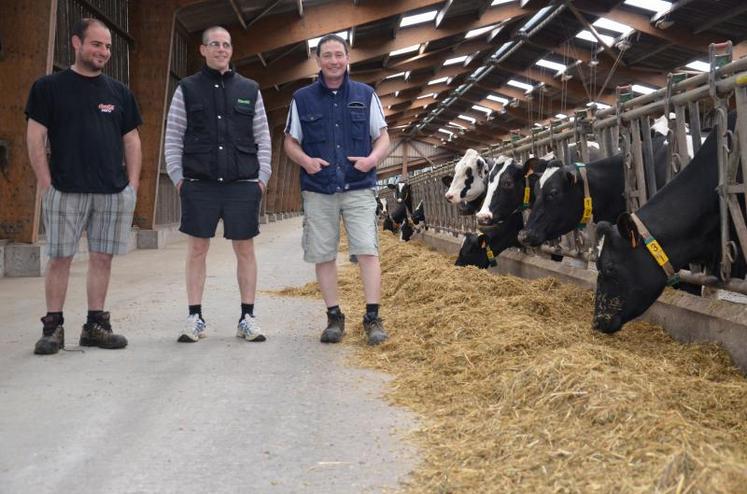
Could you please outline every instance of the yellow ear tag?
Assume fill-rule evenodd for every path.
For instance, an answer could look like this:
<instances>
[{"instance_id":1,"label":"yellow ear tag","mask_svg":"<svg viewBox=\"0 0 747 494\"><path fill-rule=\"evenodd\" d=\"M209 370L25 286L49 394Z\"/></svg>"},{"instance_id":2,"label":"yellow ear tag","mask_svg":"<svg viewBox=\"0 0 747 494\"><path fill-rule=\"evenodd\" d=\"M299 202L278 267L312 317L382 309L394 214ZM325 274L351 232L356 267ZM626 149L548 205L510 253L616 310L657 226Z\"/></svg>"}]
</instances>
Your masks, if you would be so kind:
<instances>
[{"instance_id":1,"label":"yellow ear tag","mask_svg":"<svg viewBox=\"0 0 747 494\"><path fill-rule=\"evenodd\" d=\"M667 256L656 239L651 238L645 242L647 248L658 264L660 266L665 265L669 260Z\"/></svg>"},{"instance_id":2,"label":"yellow ear tag","mask_svg":"<svg viewBox=\"0 0 747 494\"><path fill-rule=\"evenodd\" d=\"M524 191L523 202L526 206L529 202L530 198L530 190L529 186L525 186Z\"/></svg>"}]
</instances>

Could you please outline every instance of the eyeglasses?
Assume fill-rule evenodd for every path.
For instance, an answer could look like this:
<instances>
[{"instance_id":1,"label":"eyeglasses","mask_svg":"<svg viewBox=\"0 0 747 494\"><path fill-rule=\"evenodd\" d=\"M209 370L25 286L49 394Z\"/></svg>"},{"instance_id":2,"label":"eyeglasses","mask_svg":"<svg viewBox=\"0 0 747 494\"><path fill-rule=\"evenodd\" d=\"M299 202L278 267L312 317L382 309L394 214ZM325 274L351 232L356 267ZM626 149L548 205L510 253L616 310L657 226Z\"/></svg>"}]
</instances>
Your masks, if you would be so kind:
<instances>
[{"instance_id":1,"label":"eyeglasses","mask_svg":"<svg viewBox=\"0 0 747 494\"><path fill-rule=\"evenodd\" d=\"M232 47L231 43L227 42L213 41L209 41L206 46L216 49L222 47L227 50L231 49Z\"/></svg>"}]
</instances>

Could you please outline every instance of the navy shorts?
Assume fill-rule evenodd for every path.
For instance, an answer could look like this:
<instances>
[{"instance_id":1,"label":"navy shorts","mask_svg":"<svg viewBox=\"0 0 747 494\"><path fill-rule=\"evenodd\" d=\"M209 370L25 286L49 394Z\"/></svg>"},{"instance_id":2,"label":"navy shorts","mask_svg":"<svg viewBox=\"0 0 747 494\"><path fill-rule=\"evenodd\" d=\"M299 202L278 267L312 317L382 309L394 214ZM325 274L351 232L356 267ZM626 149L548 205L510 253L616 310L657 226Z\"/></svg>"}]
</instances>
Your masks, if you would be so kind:
<instances>
[{"instance_id":1,"label":"navy shorts","mask_svg":"<svg viewBox=\"0 0 747 494\"><path fill-rule=\"evenodd\" d=\"M258 182L245 181L229 183L224 183L190 180L185 178L180 191L181 205L181 220L180 231L188 235L201 238L214 238L219 219L223 219L224 237L231 240L248 240L259 234L259 216L261 197L261 191Z\"/></svg>"}]
</instances>

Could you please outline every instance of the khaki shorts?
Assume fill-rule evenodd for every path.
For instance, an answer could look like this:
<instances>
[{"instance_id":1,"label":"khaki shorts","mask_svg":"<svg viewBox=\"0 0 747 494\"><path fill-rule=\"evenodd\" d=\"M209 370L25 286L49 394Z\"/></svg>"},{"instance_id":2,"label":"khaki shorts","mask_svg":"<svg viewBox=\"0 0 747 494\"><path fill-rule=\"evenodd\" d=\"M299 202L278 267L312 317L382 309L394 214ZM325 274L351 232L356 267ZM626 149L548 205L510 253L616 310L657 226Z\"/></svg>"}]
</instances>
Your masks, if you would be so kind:
<instances>
[{"instance_id":1,"label":"khaki shorts","mask_svg":"<svg viewBox=\"0 0 747 494\"><path fill-rule=\"evenodd\" d=\"M324 194L306 191L302 192L304 212L302 245L304 250L304 261L312 263L323 263L336 259L340 235L340 217L343 220L348 238L348 252L352 255L369 255L378 256L378 233L375 213L376 205L374 191L370 189L364 189L331 194Z\"/></svg>"},{"instance_id":2,"label":"khaki shorts","mask_svg":"<svg viewBox=\"0 0 747 494\"><path fill-rule=\"evenodd\" d=\"M110 254L127 254L136 200L136 192L128 185L121 192L110 194L84 193L72 193L62 192L50 187L43 197L43 215L48 245L48 256L52 258L69 257L75 255L83 231L86 230L89 251Z\"/></svg>"}]
</instances>

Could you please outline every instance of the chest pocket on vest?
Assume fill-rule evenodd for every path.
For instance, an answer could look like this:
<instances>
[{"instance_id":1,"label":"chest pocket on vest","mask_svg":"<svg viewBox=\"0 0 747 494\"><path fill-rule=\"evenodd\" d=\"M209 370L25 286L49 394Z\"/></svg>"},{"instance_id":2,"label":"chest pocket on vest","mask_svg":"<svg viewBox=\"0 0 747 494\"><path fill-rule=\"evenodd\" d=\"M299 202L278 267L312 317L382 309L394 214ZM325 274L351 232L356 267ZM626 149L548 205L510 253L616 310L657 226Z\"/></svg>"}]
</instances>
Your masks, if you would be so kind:
<instances>
[{"instance_id":1,"label":"chest pocket on vest","mask_svg":"<svg viewBox=\"0 0 747 494\"><path fill-rule=\"evenodd\" d=\"M206 129L207 125L207 112L205 107L201 104L194 104L187 107L187 113L188 125L198 131L202 131Z\"/></svg>"},{"instance_id":2,"label":"chest pocket on vest","mask_svg":"<svg viewBox=\"0 0 747 494\"><path fill-rule=\"evenodd\" d=\"M351 111L350 115L351 121L351 135L353 139L360 140L365 140L369 133L369 129L367 127L367 116L361 111Z\"/></svg>"},{"instance_id":3,"label":"chest pocket on vest","mask_svg":"<svg viewBox=\"0 0 747 494\"><path fill-rule=\"evenodd\" d=\"M307 115L301 115L300 118L304 142L309 143L322 142L327 140L325 124L325 118L320 114L311 114Z\"/></svg>"},{"instance_id":4,"label":"chest pocket on vest","mask_svg":"<svg viewBox=\"0 0 747 494\"><path fill-rule=\"evenodd\" d=\"M247 140L249 134L253 128L254 108L239 104L234 105L234 114L233 125L234 139L241 141Z\"/></svg>"}]
</instances>

